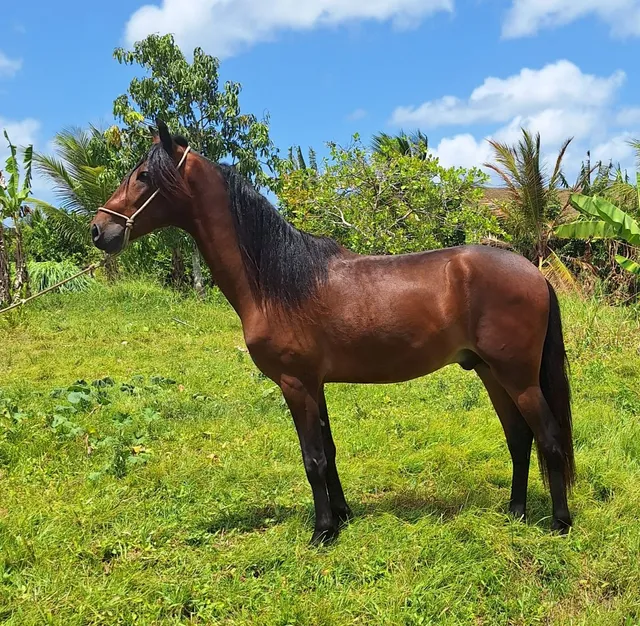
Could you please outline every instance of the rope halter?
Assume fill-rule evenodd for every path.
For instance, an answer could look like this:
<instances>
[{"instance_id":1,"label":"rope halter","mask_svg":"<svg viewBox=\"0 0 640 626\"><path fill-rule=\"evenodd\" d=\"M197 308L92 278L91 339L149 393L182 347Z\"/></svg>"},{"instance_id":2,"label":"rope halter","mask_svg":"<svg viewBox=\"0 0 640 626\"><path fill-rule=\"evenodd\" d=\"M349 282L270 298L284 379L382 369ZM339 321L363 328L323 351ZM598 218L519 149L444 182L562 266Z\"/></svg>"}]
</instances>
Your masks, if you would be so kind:
<instances>
[{"instance_id":1,"label":"rope halter","mask_svg":"<svg viewBox=\"0 0 640 626\"><path fill-rule=\"evenodd\" d=\"M134 225L134 221L142 212L154 199L160 192L160 189L156 189L148 199L144 202L142 206L138 209L129 217L121 213L116 212L105 207L98 207L97 212L101 211L126 220L125 227L125 231L123 243L121 247L120 252L125 250L129 243L131 231ZM187 156L191 150L190 146L187 146L176 168L180 170L185 161Z\"/></svg>"}]
</instances>

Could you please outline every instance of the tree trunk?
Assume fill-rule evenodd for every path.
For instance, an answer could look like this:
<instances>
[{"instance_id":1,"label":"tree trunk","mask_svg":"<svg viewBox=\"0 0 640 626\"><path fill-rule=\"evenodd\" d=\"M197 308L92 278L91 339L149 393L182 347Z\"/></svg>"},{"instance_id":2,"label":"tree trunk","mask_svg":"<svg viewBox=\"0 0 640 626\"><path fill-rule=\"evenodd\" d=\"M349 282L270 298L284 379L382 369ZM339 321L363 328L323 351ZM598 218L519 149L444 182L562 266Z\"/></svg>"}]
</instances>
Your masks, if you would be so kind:
<instances>
[{"instance_id":1,"label":"tree trunk","mask_svg":"<svg viewBox=\"0 0 640 626\"><path fill-rule=\"evenodd\" d=\"M16 272L13 289L13 303L19 302L21 298L30 296L29 279L22 239L22 233L17 221L15 222L15 249Z\"/></svg>"},{"instance_id":2,"label":"tree trunk","mask_svg":"<svg viewBox=\"0 0 640 626\"><path fill-rule=\"evenodd\" d=\"M197 294L200 298L204 299L205 295L204 281L202 271L200 255L199 251L195 242L192 242L192 256L193 278L193 286Z\"/></svg>"},{"instance_id":3,"label":"tree trunk","mask_svg":"<svg viewBox=\"0 0 640 626\"><path fill-rule=\"evenodd\" d=\"M177 290L180 290L185 281L185 270L184 261L180 249L173 246L172 250L171 269L172 267L171 278L172 287Z\"/></svg>"},{"instance_id":4,"label":"tree trunk","mask_svg":"<svg viewBox=\"0 0 640 626\"><path fill-rule=\"evenodd\" d=\"M9 267L7 252L4 237L4 228L0 218L0 305L7 304L11 301L11 289Z\"/></svg>"}]
</instances>

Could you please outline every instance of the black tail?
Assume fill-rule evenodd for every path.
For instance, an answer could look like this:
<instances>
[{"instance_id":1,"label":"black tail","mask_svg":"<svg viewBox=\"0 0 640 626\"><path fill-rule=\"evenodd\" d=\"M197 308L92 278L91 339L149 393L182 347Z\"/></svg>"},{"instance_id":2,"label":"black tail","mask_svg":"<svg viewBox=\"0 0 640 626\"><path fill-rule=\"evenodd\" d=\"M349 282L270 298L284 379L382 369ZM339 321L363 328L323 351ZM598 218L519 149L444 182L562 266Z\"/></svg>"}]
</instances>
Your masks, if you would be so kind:
<instances>
[{"instance_id":1,"label":"black tail","mask_svg":"<svg viewBox=\"0 0 640 626\"><path fill-rule=\"evenodd\" d=\"M563 336L559 303L553 287L548 283L550 303L548 327L544 344L540 376L540 383L543 394L559 427L559 442L562 447L564 475L568 488L572 486L575 480L575 467L572 432L571 393L568 373L569 367ZM538 455L543 478L548 485L548 468L540 453Z\"/></svg>"}]
</instances>

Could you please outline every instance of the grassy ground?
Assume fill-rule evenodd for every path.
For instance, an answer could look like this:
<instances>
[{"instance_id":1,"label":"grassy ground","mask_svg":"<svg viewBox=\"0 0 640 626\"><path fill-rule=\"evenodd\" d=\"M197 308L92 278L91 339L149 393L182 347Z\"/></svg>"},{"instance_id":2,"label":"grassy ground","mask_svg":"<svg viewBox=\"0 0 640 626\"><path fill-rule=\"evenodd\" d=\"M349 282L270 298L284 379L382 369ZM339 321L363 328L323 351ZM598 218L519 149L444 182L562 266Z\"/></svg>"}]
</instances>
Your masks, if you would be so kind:
<instances>
[{"instance_id":1,"label":"grassy ground","mask_svg":"<svg viewBox=\"0 0 640 626\"><path fill-rule=\"evenodd\" d=\"M396 386L332 386L327 390L343 483L356 517L334 546L315 550L307 545L312 529L312 504L292 423L274 386L258 374L244 350L239 323L230 308L218 297L203 305L144 283L128 283L76 295L50 296L0 323L0 622L8 624L258 624L262 625L397 624L575 624L628 625L640 623L640 379L639 325L631 310L605 309L593 303L564 302L565 329L573 365L578 481L571 503L576 525L568 539L549 534L550 501L532 465L528 525L510 521L506 515L511 466L500 425L475 375L452 367L418 381Z\"/></svg>"}]
</instances>

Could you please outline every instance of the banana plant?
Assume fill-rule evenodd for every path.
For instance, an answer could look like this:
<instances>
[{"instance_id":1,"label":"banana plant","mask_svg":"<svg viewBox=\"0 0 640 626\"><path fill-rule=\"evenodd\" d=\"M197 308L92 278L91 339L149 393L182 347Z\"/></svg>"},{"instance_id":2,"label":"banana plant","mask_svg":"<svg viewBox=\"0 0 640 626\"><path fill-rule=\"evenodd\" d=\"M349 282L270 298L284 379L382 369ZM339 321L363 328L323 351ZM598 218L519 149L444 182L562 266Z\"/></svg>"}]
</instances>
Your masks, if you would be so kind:
<instances>
[{"instance_id":1,"label":"banana plant","mask_svg":"<svg viewBox=\"0 0 640 626\"><path fill-rule=\"evenodd\" d=\"M4 136L8 143L10 154L6 161L5 170L9 180L2 179L0 183L0 302L10 300L9 263L3 236L2 220L12 219L15 237L16 267L16 273L13 288L14 301L20 300L24 291L28 291L28 274L22 239L21 221L28 211L27 204L40 202L31 196L33 145L25 148L23 156L23 170L24 176L21 186L20 181L20 170L17 153L17 148L10 140L5 129Z\"/></svg>"},{"instance_id":2,"label":"banana plant","mask_svg":"<svg viewBox=\"0 0 640 626\"><path fill-rule=\"evenodd\" d=\"M621 240L631 246L640 247L640 224L628 214L604 198L596 196L592 197L579 194L572 194L570 200L571 205L580 213L587 218L561 225L555 231L556 236L560 238L585 240L590 239L616 239ZM640 276L640 264L633 260L621 255L616 255L616 262L626 270ZM638 194L638 202L640 206L640 173L638 173L636 190Z\"/></svg>"}]
</instances>

